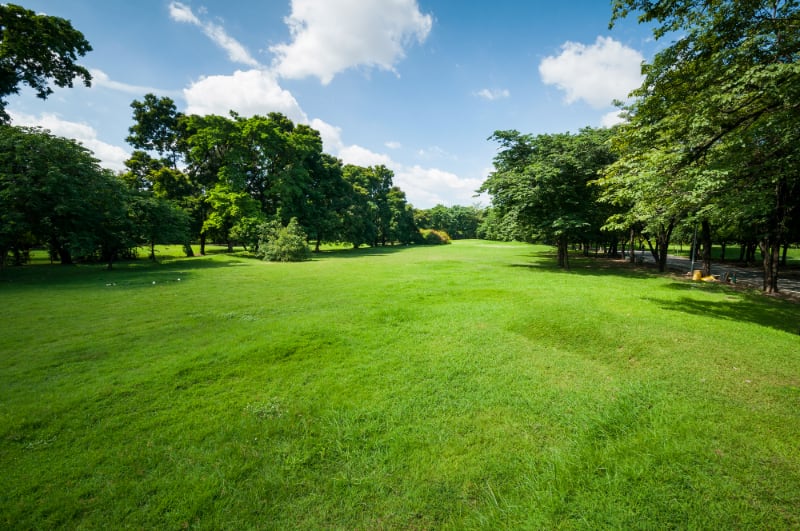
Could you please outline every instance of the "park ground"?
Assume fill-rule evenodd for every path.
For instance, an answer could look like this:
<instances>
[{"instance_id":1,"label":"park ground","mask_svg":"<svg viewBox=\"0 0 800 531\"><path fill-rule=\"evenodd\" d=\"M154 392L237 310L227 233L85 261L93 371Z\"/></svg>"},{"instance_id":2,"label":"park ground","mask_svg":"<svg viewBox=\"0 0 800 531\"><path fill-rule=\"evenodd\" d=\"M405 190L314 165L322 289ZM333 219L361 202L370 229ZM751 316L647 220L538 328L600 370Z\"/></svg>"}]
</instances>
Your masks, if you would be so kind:
<instances>
[{"instance_id":1,"label":"park ground","mask_svg":"<svg viewBox=\"0 0 800 531\"><path fill-rule=\"evenodd\" d=\"M0 525L5 528L426 529L571 528L800 528L800 304L716 283L693 283L678 275L658 275L649 267L575 256L570 272L557 269L551 248L519 244L460 241L452 245L327 251L302 264L275 264L223 253L188 259L162 251L157 265L140 259L105 271L102 266L59 267L42 264L6 269L0 278L0 461L4 487L0 493Z\"/></svg>"}]
</instances>

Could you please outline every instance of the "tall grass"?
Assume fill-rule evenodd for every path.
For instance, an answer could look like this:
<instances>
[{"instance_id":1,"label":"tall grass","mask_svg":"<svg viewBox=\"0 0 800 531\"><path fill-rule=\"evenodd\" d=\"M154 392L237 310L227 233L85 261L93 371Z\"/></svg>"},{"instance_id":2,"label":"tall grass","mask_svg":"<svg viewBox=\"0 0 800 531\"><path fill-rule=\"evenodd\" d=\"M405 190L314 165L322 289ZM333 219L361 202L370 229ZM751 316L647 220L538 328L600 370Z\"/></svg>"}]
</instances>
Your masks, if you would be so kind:
<instances>
[{"instance_id":1,"label":"tall grass","mask_svg":"<svg viewBox=\"0 0 800 531\"><path fill-rule=\"evenodd\" d=\"M33 266L7 269L0 277L0 461L4 487L0 492L0 525L7 528L102 527L293 528L513 528L634 527L779 528L800 526L800 306L714 285L700 285L630 267L575 257L571 273L555 269L548 248L459 240L450 246L387 248L329 252L299 264L267 263L224 254L180 260L163 251L161 264L134 262L106 272L100 267Z\"/></svg>"}]
</instances>

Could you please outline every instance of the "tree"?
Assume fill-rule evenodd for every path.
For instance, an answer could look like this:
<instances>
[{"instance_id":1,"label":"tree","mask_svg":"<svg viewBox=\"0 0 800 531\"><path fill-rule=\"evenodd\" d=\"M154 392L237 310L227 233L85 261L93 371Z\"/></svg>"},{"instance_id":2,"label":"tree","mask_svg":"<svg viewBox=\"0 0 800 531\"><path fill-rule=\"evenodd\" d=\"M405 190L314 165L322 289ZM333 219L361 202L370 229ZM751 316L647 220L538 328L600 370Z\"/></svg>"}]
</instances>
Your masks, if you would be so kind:
<instances>
[{"instance_id":1,"label":"tree","mask_svg":"<svg viewBox=\"0 0 800 531\"><path fill-rule=\"evenodd\" d=\"M559 266L569 268L568 243L585 240L586 234L599 228L593 226L598 191L588 184L595 179L599 171L613 161L608 140L611 134L609 130L585 128L577 134L523 135L516 131L497 131L490 138L499 142L502 147L494 161L495 169L478 191L490 193L494 205L505 216L511 216L528 231L556 244Z\"/></svg>"},{"instance_id":2,"label":"tree","mask_svg":"<svg viewBox=\"0 0 800 531\"><path fill-rule=\"evenodd\" d=\"M177 110L173 100L167 97L158 98L153 93L145 94L144 101L134 100L131 104L135 123L129 128L129 135L126 139L128 143L137 149L157 152L160 157L164 158L172 168L176 168L179 148L178 143L180 139L179 122L182 116Z\"/></svg>"},{"instance_id":3,"label":"tree","mask_svg":"<svg viewBox=\"0 0 800 531\"><path fill-rule=\"evenodd\" d=\"M187 240L189 229L189 217L187 213L172 202L152 193L131 191L130 206L137 244L146 244L149 248L149 259L156 261L155 246L161 244L183 243Z\"/></svg>"},{"instance_id":4,"label":"tree","mask_svg":"<svg viewBox=\"0 0 800 531\"><path fill-rule=\"evenodd\" d=\"M58 256L62 264L72 264L74 258L90 257L99 251L111 265L119 250L131 244L130 229L122 183L108 170L103 170L89 151L75 141L55 136L41 129L1 125L0 130L0 214L4 226L0 233L0 252L4 258L9 251L20 251L20 246L40 243L48 246L52 254Z\"/></svg>"},{"instance_id":5,"label":"tree","mask_svg":"<svg viewBox=\"0 0 800 531\"><path fill-rule=\"evenodd\" d=\"M624 165L645 158L670 157L675 171L693 179L682 193L704 196L704 204L731 206L732 200L725 195L757 190L756 195L746 194L751 204L734 209L733 216L746 211L758 225L759 239L764 255L764 290L770 293L777 290L779 254L789 235L790 220L796 215L800 140L797 124L800 119L800 4L795 0L729 0L710 2L683 0L656 2L645 0L615 0L612 22L636 12L642 22L655 23L655 38L677 33L682 37L656 55L652 63L644 66L645 82L633 94L636 98L628 108L629 124L619 130L626 146L621 156Z\"/></svg>"},{"instance_id":6,"label":"tree","mask_svg":"<svg viewBox=\"0 0 800 531\"><path fill-rule=\"evenodd\" d=\"M88 70L75 62L78 56L82 56L93 49L82 33L72 27L70 22L61 18L38 14L15 4L0 4L0 123L6 123L11 119L5 110L7 96L19 93L20 85L24 83L34 89L39 98L46 99L53 91L49 84L50 79L59 87L72 87L74 80L81 77L85 86L89 87L92 78Z\"/></svg>"}]
</instances>

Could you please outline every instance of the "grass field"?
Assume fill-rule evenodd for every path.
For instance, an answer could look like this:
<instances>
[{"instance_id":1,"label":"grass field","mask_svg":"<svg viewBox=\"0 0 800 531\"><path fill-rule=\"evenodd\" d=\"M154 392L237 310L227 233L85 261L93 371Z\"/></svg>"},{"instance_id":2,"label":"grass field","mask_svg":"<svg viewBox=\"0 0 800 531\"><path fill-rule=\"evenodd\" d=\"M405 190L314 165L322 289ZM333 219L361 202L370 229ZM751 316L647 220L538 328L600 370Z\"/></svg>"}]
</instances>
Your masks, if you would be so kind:
<instances>
[{"instance_id":1,"label":"grass field","mask_svg":"<svg viewBox=\"0 0 800 531\"><path fill-rule=\"evenodd\" d=\"M301 264L277 264L224 255L120 264L113 269L33 265L0 272L0 528L53 528L346 529L799 528L800 517L800 305L718 285L700 284L600 260L573 257L571 273L557 270L549 248L462 240L450 246L330 251Z\"/></svg>"}]
</instances>

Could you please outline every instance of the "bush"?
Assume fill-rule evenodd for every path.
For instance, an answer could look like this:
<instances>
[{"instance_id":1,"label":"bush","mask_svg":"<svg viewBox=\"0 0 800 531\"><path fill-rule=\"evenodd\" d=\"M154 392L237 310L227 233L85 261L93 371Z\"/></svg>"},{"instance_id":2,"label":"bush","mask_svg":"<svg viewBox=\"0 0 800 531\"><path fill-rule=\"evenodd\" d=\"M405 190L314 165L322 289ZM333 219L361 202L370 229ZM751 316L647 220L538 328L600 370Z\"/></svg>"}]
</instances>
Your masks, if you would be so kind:
<instances>
[{"instance_id":1,"label":"bush","mask_svg":"<svg viewBox=\"0 0 800 531\"><path fill-rule=\"evenodd\" d=\"M310 250L307 244L307 235L300 226L296 218L292 218L287 226L283 227L277 222L263 223L260 230L259 248L257 254L265 260L287 262L296 262L310 259Z\"/></svg>"},{"instance_id":2,"label":"bush","mask_svg":"<svg viewBox=\"0 0 800 531\"><path fill-rule=\"evenodd\" d=\"M430 229L421 229L420 233L425 244L434 245L451 244L451 238L446 232L438 230Z\"/></svg>"}]
</instances>

